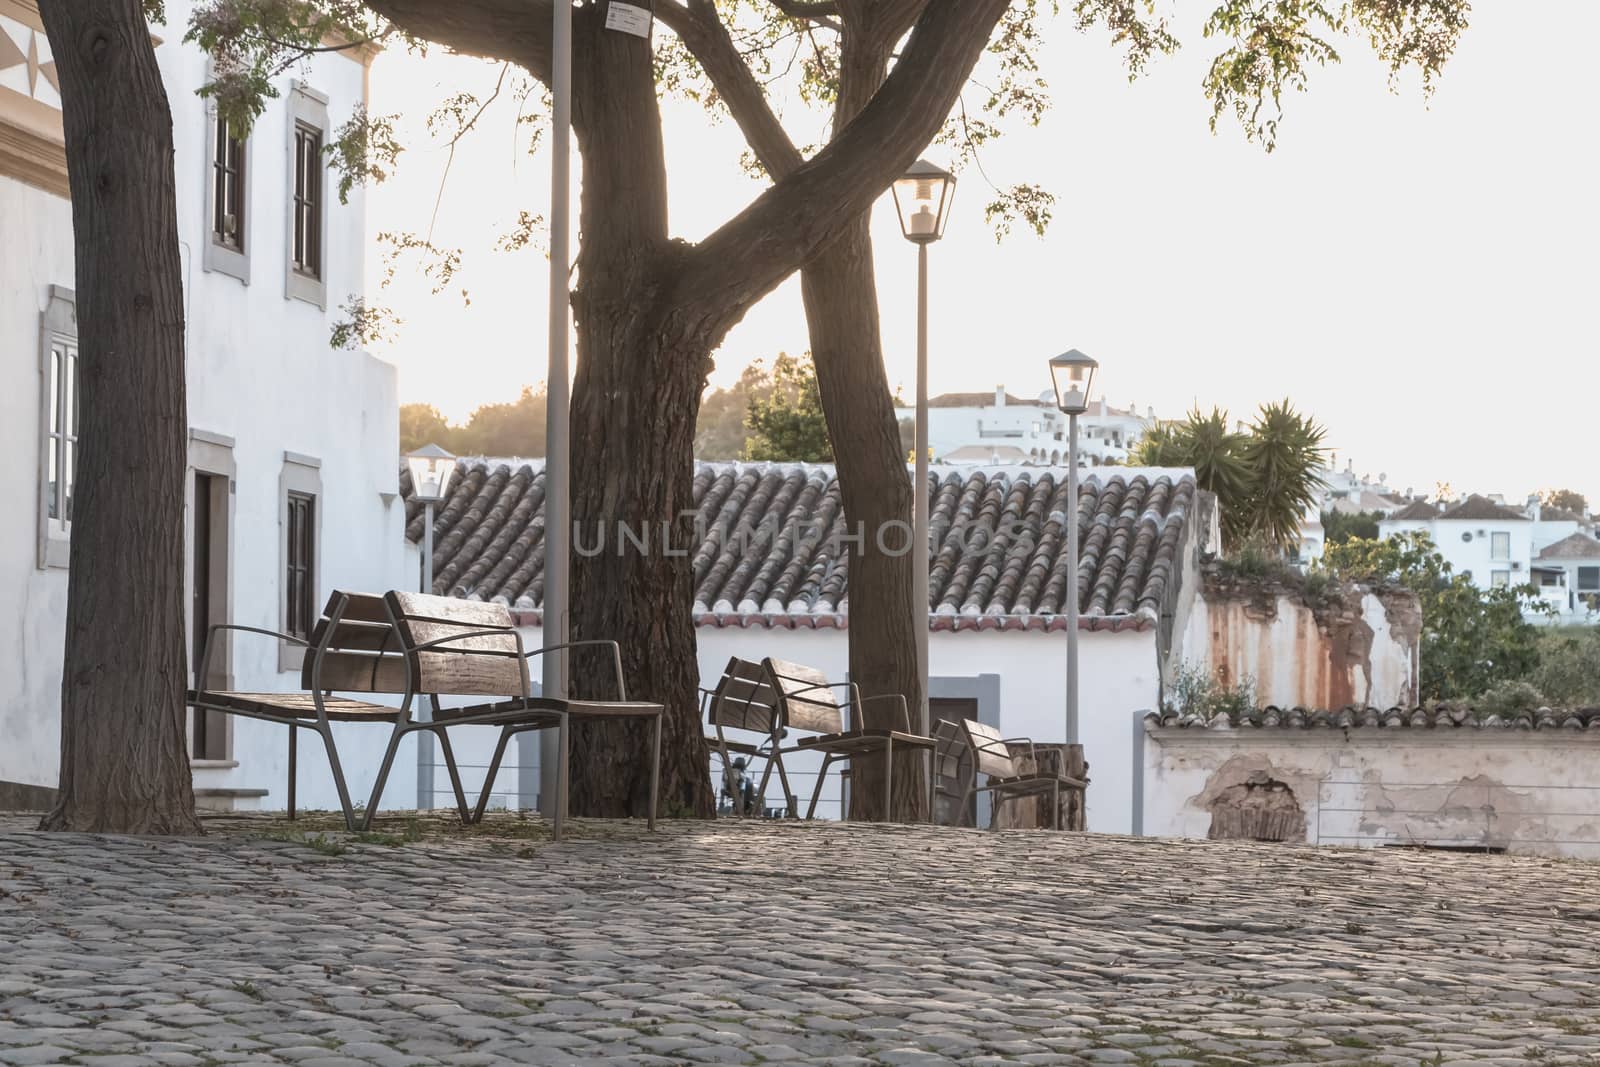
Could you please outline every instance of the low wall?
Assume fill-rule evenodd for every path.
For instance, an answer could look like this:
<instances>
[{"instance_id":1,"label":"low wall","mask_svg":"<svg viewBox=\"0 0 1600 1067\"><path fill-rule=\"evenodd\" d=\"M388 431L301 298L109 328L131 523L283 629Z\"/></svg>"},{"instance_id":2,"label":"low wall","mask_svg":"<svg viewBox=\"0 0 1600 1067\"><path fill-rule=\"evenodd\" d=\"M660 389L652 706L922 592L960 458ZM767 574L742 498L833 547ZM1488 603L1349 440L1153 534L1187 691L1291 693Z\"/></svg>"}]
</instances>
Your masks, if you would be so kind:
<instances>
[{"instance_id":1,"label":"low wall","mask_svg":"<svg viewBox=\"0 0 1600 1067\"><path fill-rule=\"evenodd\" d=\"M1350 846L1410 845L1503 850L1514 853L1600 859L1600 786L1593 769L1600 764L1600 731L1577 730L1237 727L1146 727L1143 832L1151 836L1252 838Z\"/></svg>"}]
</instances>

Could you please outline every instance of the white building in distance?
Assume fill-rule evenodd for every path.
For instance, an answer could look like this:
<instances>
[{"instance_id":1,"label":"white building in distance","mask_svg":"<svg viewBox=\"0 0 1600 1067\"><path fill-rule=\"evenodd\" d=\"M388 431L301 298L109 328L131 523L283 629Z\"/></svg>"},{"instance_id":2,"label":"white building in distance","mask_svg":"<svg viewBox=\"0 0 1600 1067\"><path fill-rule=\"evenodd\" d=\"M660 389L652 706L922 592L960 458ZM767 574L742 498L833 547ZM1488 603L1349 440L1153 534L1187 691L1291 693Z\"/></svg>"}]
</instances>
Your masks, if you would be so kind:
<instances>
[{"instance_id":1,"label":"white building in distance","mask_svg":"<svg viewBox=\"0 0 1600 1067\"><path fill-rule=\"evenodd\" d=\"M1012 396L1000 385L991 393L946 393L929 399L929 444L936 462L964 465L1061 465L1068 456L1067 419L1055 406L1054 392L1047 390L1030 400ZM1120 410L1103 400L1096 400L1079 420L1080 466L1127 465L1133 448L1156 421L1153 408L1141 417L1133 406ZM900 408L901 419L912 418L914 411Z\"/></svg>"}]
</instances>

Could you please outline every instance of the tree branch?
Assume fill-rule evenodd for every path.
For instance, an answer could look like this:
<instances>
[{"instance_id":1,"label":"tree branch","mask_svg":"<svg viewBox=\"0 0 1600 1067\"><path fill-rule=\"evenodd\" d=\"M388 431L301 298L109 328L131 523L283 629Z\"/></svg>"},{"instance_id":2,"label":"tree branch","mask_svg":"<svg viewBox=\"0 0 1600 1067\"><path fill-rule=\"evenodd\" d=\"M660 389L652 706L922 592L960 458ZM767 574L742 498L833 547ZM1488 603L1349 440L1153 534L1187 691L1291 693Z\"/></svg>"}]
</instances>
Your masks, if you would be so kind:
<instances>
[{"instance_id":1,"label":"tree branch","mask_svg":"<svg viewBox=\"0 0 1600 1067\"><path fill-rule=\"evenodd\" d=\"M365 0L367 6L414 36L435 42L462 54L515 63L548 85L551 79L553 0L463 0L445 4L434 0Z\"/></svg>"},{"instance_id":2,"label":"tree branch","mask_svg":"<svg viewBox=\"0 0 1600 1067\"><path fill-rule=\"evenodd\" d=\"M836 20L840 14L840 7L837 0L771 0L772 4L783 14L794 19L816 21L837 31L841 29L840 25Z\"/></svg>"},{"instance_id":3,"label":"tree branch","mask_svg":"<svg viewBox=\"0 0 1600 1067\"><path fill-rule=\"evenodd\" d=\"M1007 5L1007 0L964 0L927 5L897 65L867 107L816 156L798 167L695 248L679 280L679 293L729 323L837 236L839 225L868 210L876 198L926 148L943 124Z\"/></svg>"},{"instance_id":4,"label":"tree branch","mask_svg":"<svg viewBox=\"0 0 1600 1067\"><path fill-rule=\"evenodd\" d=\"M717 13L714 0L688 0L687 5L670 0L659 0L656 9L656 16L681 39L702 67L762 165L775 180L790 174L803 162L803 158L772 110L764 92L740 54L730 34Z\"/></svg>"}]
</instances>

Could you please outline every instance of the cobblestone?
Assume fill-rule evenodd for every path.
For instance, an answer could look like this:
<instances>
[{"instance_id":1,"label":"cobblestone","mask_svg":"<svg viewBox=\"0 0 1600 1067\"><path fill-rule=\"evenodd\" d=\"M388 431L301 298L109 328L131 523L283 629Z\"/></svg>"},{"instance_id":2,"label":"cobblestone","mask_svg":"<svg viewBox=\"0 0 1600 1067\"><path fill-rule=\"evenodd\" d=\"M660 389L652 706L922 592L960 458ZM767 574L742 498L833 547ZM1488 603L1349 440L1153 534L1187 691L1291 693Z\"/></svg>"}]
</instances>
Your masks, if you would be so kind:
<instances>
[{"instance_id":1,"label":"cobblestone","mask_svg":"<svg viewBox=\"0 0 1600 1067\"><path fill-rule=\"evenodd\" d=\"M1600 1064L1600 867L1575 862L1402 851L1363 852L1235 843L1155 841L1089 835L752 822L670 823L652 835L636 824L576 820L571 841L552 845L539 822L504 815L469 833L380 819L387 832L361 841L334 832L344 851L307 840L307 828L256 818L211 819L204 839L150 839L33 833L26 818L0 816L0 1064L406 1066L417 1064L766 1062L1126 1064L1213 1067L1223 1064Z\"/></svg>"}]
</instances>

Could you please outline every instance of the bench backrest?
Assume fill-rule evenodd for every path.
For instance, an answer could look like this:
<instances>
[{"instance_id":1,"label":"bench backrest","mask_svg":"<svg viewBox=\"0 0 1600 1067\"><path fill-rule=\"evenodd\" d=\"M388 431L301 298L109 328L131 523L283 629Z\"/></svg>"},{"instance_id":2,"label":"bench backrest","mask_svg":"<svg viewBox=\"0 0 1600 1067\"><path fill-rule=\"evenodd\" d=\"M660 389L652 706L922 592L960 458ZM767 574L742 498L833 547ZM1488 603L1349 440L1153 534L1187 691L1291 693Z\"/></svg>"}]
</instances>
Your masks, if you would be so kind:
<instances>
[{"instance_id":1,"label":"bench backrest","mask_svg":"<svg viewBox=\"0 0 1600 1067\"><path fill-rule=\"evenodd\" d=\"M762 665L776 694L783 724L791 729L826 734L844 732L842 709L834 696L841 690L828 687L828 680L822 672L806 666L768 657Z\"/></svg>"},{"instance_id":2,"label":"bench backrest","mask_svg":"<svg viewBox=\"0 0 1600 1067\"><path fill-rule=\"evenodd\" d=\"M994 777L1009 778L1018 776L1020 772L999 730L992 726L966 718L962 725L973 753L976 768L979 772Z\"/></svg>"},{"instance_id":3,"label":"bench backrest","mask_svg":"<svg viewBox=\"0 0 1600 1067\"><path fill-rule=\"evenodd\" d=\"M708 718L710 725L757 732L766 735L775 733L778 720L777 697L762 664L732 657L712 694Z\"/></svg>"},{"instance_id":4,"label":"bench backrest","mask_svg":"<svg viewBox=\"0 0 1600 1067\"><path fill-rule=\"evenodd\" d=\"M410 661L414 687L418 694L488 695L512 698L529 694L528 665L520 653L514 622L507 605L391 590L384 598Z\"/></svg>"},{"instance_id":5,"label":"bench backrest","mask_svg":"<svg viewBox=\"0 0 1600 1067\"><path fill-rule=\"evenodd\" d=\"M302 688L336 692L402 693L406 691L406 670L398 636L391 622L383 597L375 594L335 591L331 595L322 615L309 637L309 646L302 665ZM336 624L330 621L337 614L340 618ZM316 670L320 653L320 674Z\"/></svg>"},{"instance_id":6,"label":"bench backrest","mask_svg":"<svg viewBox=\"0 0 1600 1067\"><path fill-rule=\"evenodd\" d=\"M934 733L935 746L934 771L937 789L942 792L960 795L963 778L962 768L964 763L970 762L969 748L963 728L959 723L941 718L935 726Z\"/></svg>"}]
</instances>

